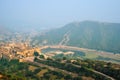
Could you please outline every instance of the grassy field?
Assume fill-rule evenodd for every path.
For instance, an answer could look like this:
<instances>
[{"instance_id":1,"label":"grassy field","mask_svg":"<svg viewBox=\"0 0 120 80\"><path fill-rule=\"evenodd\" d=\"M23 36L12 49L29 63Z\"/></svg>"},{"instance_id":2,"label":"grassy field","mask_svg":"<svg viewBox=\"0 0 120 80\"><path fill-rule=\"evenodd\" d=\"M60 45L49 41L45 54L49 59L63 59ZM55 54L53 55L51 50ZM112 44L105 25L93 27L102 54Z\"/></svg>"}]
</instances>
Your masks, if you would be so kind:
<instances>
[{"instance_id":1,"label":"grassy field","mask_svg":"<svg viewBox=\"0 0 120 80\"><path fill-rule=\"evenodd\" d=\"M38 77L43 77L44 73L48 72L48 69L43 69L38 73L37 74Z\"/></svg>"},{"instance_id":2,"label":"grassy field","mask_svg":"<svg viewBox=\"0 0 120 80\"><path fill-rule=\"evenodd\" d=\"M85 57L84 58L90 59L94 59L98 57L99 56L95 53L91 52L87 52L86 54L85 52Z\"/></svg>"},{"instance_id":3,"label":"grassy field","mask_svg":"<svg viewBox=\"0 0 120 80\"><path fill-rule=\"evenodd\" d=\"M33 66L30 65L29 68L30 71L34 72L35 69L37 69L37 67Z\"/></svg>"},{"instance_id":4,"label":"grassy field","mask_svg":"<svg viewBox=\"0 0 120 80\"><path fill-rule=\"evenodd\" d=\"M85 54L86 55L82 58L87 59L91 59L102 60L103 61L116 63L120 64L120 54L116 54L105 52L91 51L83 51Z\"/></svg>"},{"instance_id":5,"label":"grassy field","mask_svg":"<svg viewBox=\"0 0 120 80\"><path fill-rule=\"evenodd\" d=\"M75 47L67 46L63 46L59 48L59 46L53 46L53 47L45 49L43 50L46 51L53 51L54 54L55 50L63 51L63 54L65 50L65 52L70 51L71 51L75 53L76 54L71 56L73 57L69 57L69 55L63 55L68 58L72 58L87 59L100 60L110 62L116 63L120 64L120 54L119 53L117 54L112 53L103 51L99 51L90 49ZM53 55L56 56L59 58L61 57L62 59L63 56L55 54ZM46 53L49 54L51 53Z\"/></svg>"}]
</instances>

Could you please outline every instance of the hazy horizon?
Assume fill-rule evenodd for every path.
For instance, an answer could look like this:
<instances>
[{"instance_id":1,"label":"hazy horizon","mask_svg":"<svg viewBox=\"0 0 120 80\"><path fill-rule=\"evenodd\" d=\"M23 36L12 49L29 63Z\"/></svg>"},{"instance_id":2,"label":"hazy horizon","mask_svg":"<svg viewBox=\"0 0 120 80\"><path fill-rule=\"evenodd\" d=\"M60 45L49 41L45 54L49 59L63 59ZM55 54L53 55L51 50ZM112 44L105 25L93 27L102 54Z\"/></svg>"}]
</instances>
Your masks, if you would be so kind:
<instances>
[{"instance_id":1,"label":"hazy horizon","mask_svg":"<svg viewBox=\"0 0 120 80\"><path fill-rule=\"evenodd\" d=\"M95 21L105 22L120 23L120 9L119 11L120 4L119 6L120 1L116 0L100 0L102 1L94 0L62 0L58 1L54 0L19 0L21 1L15 0L1 0L0 3L0 25L12 28L16 28L20 27L24 28L25 27L29 27L33 28L34 27L42 29L47 28L59 27L63 26L68 23L70 22L90 20Z\"/></svg>"}]
</instances>

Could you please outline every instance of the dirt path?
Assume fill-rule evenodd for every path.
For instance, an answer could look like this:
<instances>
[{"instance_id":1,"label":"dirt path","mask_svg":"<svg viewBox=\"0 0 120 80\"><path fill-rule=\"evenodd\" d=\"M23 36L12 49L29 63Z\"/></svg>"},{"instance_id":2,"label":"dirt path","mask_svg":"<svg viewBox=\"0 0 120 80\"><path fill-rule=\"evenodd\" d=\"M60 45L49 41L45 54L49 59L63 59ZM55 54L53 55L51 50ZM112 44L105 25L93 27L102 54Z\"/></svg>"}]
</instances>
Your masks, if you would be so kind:
<instances>
[{"instance_id":1,"label":"dirt path","mask_svg":"<svg viewBox=\"0 0 120 80\"><path fill-rule=\"evenodd\" d=\"M59 72L62 72L66 74L68 74L71 75L72 77L78 77L78 74L77 73L70 72L62 69L56 68L51 66L48 66L49 65L42 64L37 62L32 62L32 61L28 60L28 62L30 62L31 64L34 64L40 66L40 67L47 67L49 69L53 71L59 71ZM103 73L101 73L102 72L96 71L96 70L90 70L91 71L97 74L104 76L107 78L111 79L111 80L116 80L113 77L111 77ZM75 64L71 64L77 67L81 68L81 66L78 65L75 65ZM41 60L45 61L44 59L41 59L39 58ZM89 70L89 69L88 70Z\"/></svg>"},{"instance_id":2,"label":"dirt path","mask_svg":"<svg viewBox=\"0 0 120 80\"><path fill-rule=\"evenodd\" d=\"M69 40L69 32L65 33L67 34L64 34L63 38L59 44L60 45L66 45Z\"/></svg>"},{"instance_id":3,"label":"dirt path","mask_svg":"<svg viewBox=\"0 0 120 80\"><path fill-rule=\"evenodd\" d=\"M113 77L111 77L105 74L95 70L90 70L91 71L97 74L104 76L107 78L111 79L111 80L116 80ZM81 67L81 66L73 64L74 66L76 66L76 67ZM89 69L88 70L89 70Z\"/></svg>"},{"instance_id":4,"label":"dirt path","mask_svg":"<svg viewBox=\"0 0 120 80\"><path fill-rule=\"evenodd\" d=\"M32 64L33 64L37 65L41 67L45 67L53 71L56 71L63 72L63 73L71 75L73 77L78 77L78 74L74 73L64 70L50 66L36 62L32 62L28 61Z\"/></svg>"},{"instance_id":5,"label":"dirt path","mask_svg":"<svg viewBox=\"0 0 120 80\"><path fill-rule=\"evenodd\" d=\"M42 51L42 49L51 48L59 49L72 50L81 51L86 53L90 53L88 52L92 53L97 54L95 55L106 57L111 58L117 60L119 60L120 59L120 55L119 54L115 55L115 54L109 52L99 51L91 49L83 48L71 46L61 45L47 45L40 48ZM116 61L115 60L114 63L120 64L120 62ZM109 62L113 62L112 60ZM103 55L104 55L105 56L103 56Z\"/></svg>"},{"instance_id":6,"label":"dirt path","mask_svg":"<svg viewBox=\"0 0 120 80\"><path fill-rule=\"evenodd\" d=\"M99 72L95 70L92 70L93 72L104 76L112 80L116 80L115 79L103 73Z\"/></svg>"}]
</instances>

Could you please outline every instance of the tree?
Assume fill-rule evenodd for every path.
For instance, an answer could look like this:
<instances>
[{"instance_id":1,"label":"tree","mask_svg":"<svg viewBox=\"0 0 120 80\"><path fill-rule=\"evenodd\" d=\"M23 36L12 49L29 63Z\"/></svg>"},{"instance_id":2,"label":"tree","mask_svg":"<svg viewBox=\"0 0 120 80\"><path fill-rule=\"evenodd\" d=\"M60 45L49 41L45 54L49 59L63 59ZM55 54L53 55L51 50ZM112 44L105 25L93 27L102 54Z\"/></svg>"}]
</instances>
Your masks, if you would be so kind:
<instances>
[{"instance_id":1,"label":"tree","mask_svg":"<svg viewBox=\"0 0 120 80\"><path fill-rule=\"evenodd\" d=\"M66 60L68 58L64 57L63 56L63 60Z\"/></svg>"},{"instance_id":2,"label":"tree","mask_svg":"<svg viewBox=\"0 0 120 80\"><path fill-rule=\"evenodd\" d=\"M44 55L40 55L39 58L45 59Z\"/></svg>"},{"instance_id":3,"label":"tree","mask_svg":"<svg viewBox=\"0 0 120 80\"><path fill-rule=\"evenodd\" d=\"M78 76L78 77L73 78L73 80L82 80L82 78Z\"/></svg>"},{"instance_id":4,"label":"tree","mask_svg":"<svg viewBox=\"0 0 120 80\"><path fill-rule=\"evenodd\" d=\"M65 79L69 80L67 79L72 79L72 76L71 75L67 75L66 74Z\"/></svg>"},{"instance_id":5,"label":"tree","mask_svg":"<svg viewBox=\"0 0 120 80\"><path fill-rule=\"evenodd\" d=\"M34 56L39 56L39 53L38 52L34 52Z\"/></svg>"}]
</instances>

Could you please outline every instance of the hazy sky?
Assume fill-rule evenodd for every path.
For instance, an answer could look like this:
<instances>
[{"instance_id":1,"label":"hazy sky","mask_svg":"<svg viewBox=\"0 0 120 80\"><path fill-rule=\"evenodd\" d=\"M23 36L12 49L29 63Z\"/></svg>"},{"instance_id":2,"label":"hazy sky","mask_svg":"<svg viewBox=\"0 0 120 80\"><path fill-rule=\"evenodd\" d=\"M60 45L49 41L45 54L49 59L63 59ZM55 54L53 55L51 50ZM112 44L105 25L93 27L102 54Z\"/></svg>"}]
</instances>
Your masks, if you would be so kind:
<instances>
[{"instance_id":1,"label":"hazy sky","mask_svg":"<svg viewBox=\"0 0 120 80\"><path fill-rule=\"evenodd\" d=\"M4 26L13 27L36 27L34 26L41 27L49 27L47 28L54 27L59 27L64 25L70 22L89 20L99 21L104 22L115 22L120 23L120 0L0 0L0 25Z\"/></svg>"}]
</instances>

